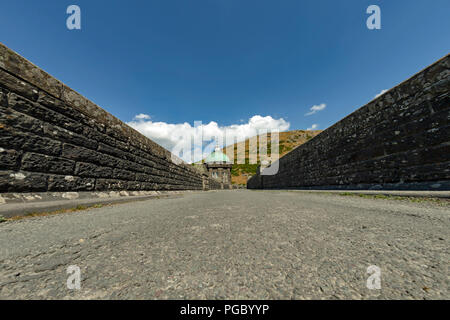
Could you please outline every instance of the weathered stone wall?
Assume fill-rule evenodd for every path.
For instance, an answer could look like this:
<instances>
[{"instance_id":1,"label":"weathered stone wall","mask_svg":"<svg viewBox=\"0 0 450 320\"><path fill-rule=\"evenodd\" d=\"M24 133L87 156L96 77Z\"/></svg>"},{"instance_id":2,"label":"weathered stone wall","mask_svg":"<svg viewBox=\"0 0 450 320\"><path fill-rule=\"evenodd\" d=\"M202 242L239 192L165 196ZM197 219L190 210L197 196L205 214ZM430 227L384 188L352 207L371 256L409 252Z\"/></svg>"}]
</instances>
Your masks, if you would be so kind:
<instances>
[{"instance_id":1,"label":"weathered stone wall","mask_svg":"<svg viewBox=\"0 0 450 320\"><path fill-rule=\"evenodd\" d=\"M222 188L221 181L220 183L217 179L211 178L209 178L209 188L210 190L217 189L222 189Z\"/></svg>"},{"instance_id":2,"label":"weathered stone wall","mask_svg":"<svg viewBox=\"0 0 450 320\"><path fill-rule=\"evenodd\" d=\"M273 176L257 174L248 181L248 188L289 188L312 189L317 188L368 189L411 189L450 190L450 56L448 55L432 65L351 114L306 143L293 150L279 160L279 172Z\"/></svg>"},{"instance_id":3,"label":"weathered stone wall","mask_svg":"<svg viewBox=\"0 0 450 320\"><path fill-rule=\"evenodd\" d=\"M184 163L172 163L170 152L150 140L14 52L0 43L0 192L76 191L109 190L175 190L202 189L202 174L192 167Z\"/></svg>"},{"instance_id":4,"label":"weathered stone wall","mask_svg":"<svg viewBox=\"0 0 450 320\"><path fill-rule=\"evenodd\" d=\"M222 189L222 184L218 179L211 177L208 171L204 165L205 164L194 164L193 166L196 170L202 174L203 182L203 190L225 189L230 189L230 185L228 184L223 184L223 188Z\"/></svg>"}]
</instances>

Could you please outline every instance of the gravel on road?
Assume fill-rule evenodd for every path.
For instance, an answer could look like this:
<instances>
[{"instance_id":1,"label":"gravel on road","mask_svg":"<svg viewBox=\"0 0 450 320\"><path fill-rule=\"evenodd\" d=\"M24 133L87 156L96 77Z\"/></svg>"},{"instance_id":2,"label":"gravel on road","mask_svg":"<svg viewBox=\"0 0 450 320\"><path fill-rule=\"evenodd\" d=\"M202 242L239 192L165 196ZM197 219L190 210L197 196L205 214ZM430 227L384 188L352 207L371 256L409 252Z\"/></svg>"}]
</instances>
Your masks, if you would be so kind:
<instances>
[{"instance_id":1,"label":"gravel on road","mask_svg":"<svg viewBox=\"0 0 450 320\"><path fill-rule=\"evenodd\" d=\"M358 299L449 299L449 273L450 206L426 202L416 202L382 199L371 199L334 194L276 191L225 190L189 193L180 198L151 200L90 209L77 212L0 223L0 299ZM77 290L67 288L67 268L74 265L80 268L81 288ZM369 266L379 267L381 289L368 289L367 280L375 275L367 272Z\"/></svg>"}]
</instances>

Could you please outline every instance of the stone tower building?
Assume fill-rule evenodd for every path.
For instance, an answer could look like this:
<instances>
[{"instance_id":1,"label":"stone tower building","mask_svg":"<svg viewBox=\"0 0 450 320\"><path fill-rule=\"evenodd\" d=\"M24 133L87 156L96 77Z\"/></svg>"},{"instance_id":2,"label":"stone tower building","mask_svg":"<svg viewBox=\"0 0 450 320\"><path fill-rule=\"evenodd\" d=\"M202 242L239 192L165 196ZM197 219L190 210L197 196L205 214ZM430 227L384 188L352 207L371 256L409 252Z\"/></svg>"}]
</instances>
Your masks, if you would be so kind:
<instances>
[{"instance_id":1,"label":"stone tower building","mask_svg":"<svg viewBox=\"0 0 450 320\"><path fill-rule=\"evenodd\" d=\"M205 166L208 172L210 177L214 178L220 181L222 190L225 187L232 189L231 178L231 172L232 164L229 159L228 156L223 153L217 145L215 151L208 156L205 160Z\"/></svg>"}]
</instances>

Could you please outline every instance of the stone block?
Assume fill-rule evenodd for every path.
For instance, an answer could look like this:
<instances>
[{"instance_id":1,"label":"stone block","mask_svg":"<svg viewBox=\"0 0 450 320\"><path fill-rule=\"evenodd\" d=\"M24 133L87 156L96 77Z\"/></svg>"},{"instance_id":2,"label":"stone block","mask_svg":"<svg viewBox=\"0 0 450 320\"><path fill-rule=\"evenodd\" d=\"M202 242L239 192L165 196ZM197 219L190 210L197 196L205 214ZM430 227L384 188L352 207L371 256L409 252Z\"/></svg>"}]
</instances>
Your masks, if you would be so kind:
<instances>
[{"instance_id":1,"label":"stone block","mask_svg":"<svg viewBox=\"0 0 450 320\"><path fill-rule=\"evenodd\" d=\"M65 159L51 156L28 152L23 155L21 165L21 169L25 171L36 172L55 173L71 175L74 173L75 162L70 160Z\"/></svg>"},{"instance_id":2,"label":"stone block","mask_svg":"<svg viewBox=\"0 0 450 320\"><path fill-rule=\"evenodd\" d=\"M47 191L47 183L48 175L40 173L34 173L19 171L11 171L7 170L5 171L0 171L0 192L43 192Z\"/></svg>"},{"instance_id":3,"label":"stone block","mask_svg":"<svg viewBox=\"0 0 450 320\"><path fill-rule=\"evenodd\" d=\"M20 159L21 155L21 152L15 151L17 150L9 149L7 150L0 147L0 170L18 170L19 168Z\"/></svg>"},{"instance_id":4,"label":"stone block","mask_svg":"<svg viewBox=\"0 0 450 320\"><path fill-rule=\"evenodd\" d=\"M94 190L95 186L95 179L91 178L85 178L68 175L50 175L48 179L48 191L90 191Z\"/></svg>"},{"instance_id":5,"label":"stone block","mask_svg":"<svg viewBox=\"0 0 450 320\"><path fill-rule=\"evenodd\" d=\"M113 169L108 167L103 167L95 165L90 163L79 162L76 164L75 175L77 176L84 177L107 178L112 177L113 173Z\"/></svg>"},{"instance_id":6,"label":"stone block","mask_svg":"<svg viewBox=\"0 0 450 320\"><path fill-rule=\"evenodd\" d=\"M0 84L4 87L8 89L13 92L15 92L33 101L37 101L39 94L37 88L22 80L8 73L1 69L0 70ZM0 50L1 52L1 47Z\"/></svg>"}]
</instances>

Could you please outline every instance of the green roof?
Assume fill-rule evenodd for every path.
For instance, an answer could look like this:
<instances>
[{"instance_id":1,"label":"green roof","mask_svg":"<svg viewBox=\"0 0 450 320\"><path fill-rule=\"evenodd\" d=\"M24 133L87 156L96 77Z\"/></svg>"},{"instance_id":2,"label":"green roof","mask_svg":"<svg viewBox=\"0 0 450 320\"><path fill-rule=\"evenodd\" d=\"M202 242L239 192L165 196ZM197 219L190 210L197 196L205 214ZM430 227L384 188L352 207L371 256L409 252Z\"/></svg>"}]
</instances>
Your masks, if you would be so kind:
<instances>
[{"instance_id":1,"label":"green roof","mask_svg":"<svg viewBox=\"0 0 450 320\"><path fill-rule=\"evenodd\" d=\"M219 148L216 148L215 151L210 154L205 160L206 163L223 162L230 162L229 157L223 153L221 152Z\"/></svg>"}]
</instances>

